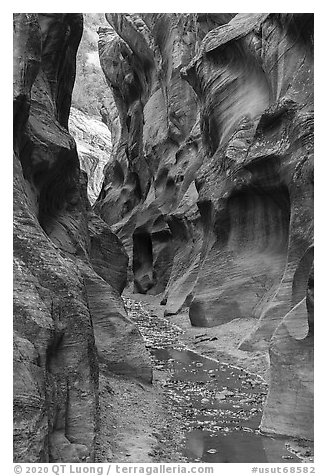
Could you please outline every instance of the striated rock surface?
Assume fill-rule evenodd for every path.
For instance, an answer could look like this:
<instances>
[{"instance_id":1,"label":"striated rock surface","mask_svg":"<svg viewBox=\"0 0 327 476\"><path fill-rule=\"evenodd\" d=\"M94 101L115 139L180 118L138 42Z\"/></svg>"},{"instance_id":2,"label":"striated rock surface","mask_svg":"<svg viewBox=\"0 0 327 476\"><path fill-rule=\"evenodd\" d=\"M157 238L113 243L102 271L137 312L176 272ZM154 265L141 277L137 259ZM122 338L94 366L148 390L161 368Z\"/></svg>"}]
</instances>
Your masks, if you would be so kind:
<instances>
[{"instance_id":1,"label":"striated rock surface","mask_svg":"<svg viewBox=\"0 0 327 476\"><path fill-rule=\"evenodd\" d=\"M75 142L68 132L68 118L75 73L75 56L82 32L83 20L81 14L14 14L14 458L16 462L74 462L94 460L99 416L98 385L99 368L139 377L148 382L152 379L150 362L140 335L132 322L128 319L119 294L125 286L127 257L119 240L102 220L94 215L86 197L86 177L80 170Z\"/></svg>"},{"instance_id":2,"label":"striated rock surface","mask_svg":"<svg viewBox=\"0 0 327 476\"><path fill-rule=\"evenodd\" d=\"M77 150L80 162L81 169L87 173L88 179L88 195L91 205L96 201L102 186L104 168L110 158L111 150L111 136L107 126L96 117L89 116L76 108L72 107L70 112L69 121L69 131L76 141Z\"/></svg>"},{"instance_id":3,"label":"striated rock surface","mask_svg":"<svg viewBox=\"0 0 327 476\"><path fill-rule=\"evenodd\" d=\"M95 207L108 224L113 224L130 257L130 263L134 276L134 283L136 291L156 293L161 292L166 288L172 271L174 258L196 232L200 217L196 203L198 194L194 184L194 173L202 162L197 153L200 139L199 117L195 92L180 76L179 69L192 59L196 41L196 24L192 15L158 14L141 16L110 14L106 16L117 33L111 28L101 28L99 44L100 61L113 94L116 107L108 112L110 122L115 124L119 121L120 129L113 142L113 155L111 163L106 169L106 176L103 188ZM187 221L186 214L192 218Z\"/></svg>"},{"instance_id":4,"label":"striated rock surface","mask_svg":"<svg viewBox=\"0 0 327 476\"><path fill-rule=\"evenodd\" d=\"M114 125L112 160L106 169L104 183L94 208L118 234L127 251L134 288L137 292L157 294L163 292L167 315L174 314L187 305L193 326L215 326L244 317L256 319L257 324L241 345L242 350L269 350L271 365L270 389L261 427L263 431L312 439L313 431L313 280L311 271L313 260L313 14L167 14L105 14L110 26L99 30L99 49L100 61L116 105L106 111L107 122Z\"/></svg>"}]
</instances>

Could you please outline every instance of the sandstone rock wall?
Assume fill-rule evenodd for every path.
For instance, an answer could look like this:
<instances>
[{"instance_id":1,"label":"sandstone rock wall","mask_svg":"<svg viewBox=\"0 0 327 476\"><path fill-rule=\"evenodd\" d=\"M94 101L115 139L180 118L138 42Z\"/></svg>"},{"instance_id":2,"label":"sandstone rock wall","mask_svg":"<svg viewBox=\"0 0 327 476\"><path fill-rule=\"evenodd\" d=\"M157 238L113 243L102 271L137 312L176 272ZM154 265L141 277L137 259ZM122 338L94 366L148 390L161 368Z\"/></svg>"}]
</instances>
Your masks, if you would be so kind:
<instances>
[{"instance_id":1,"label":"sandstone rock wall","mask_svg":"<svg viewBox=\"0 0 327 476\"><path fill-rule=\"evenodd\" d=\"M92 212L86 196L87 178L81 173L75 142L68 132L68 119L75 72L75 56L82 32L83 19L81 14L14 14L14 459L18 462L73 462L94 460L99 413L98 392L98 380L99 370L129 374L150 382L152 377L149 359L139 332L127 317L119 294L125 286L127 257L119 240L102 220Z\"/></svg>"},{"instance_id":2,"label":"sandstone rock wall","mask_svg":"<svg viewBox=\"0 0 327 476\"><path fill-rule=\"evenodd\" d=\"M75 138L81 169L87 173L88 179L88 195L91 206L95 202L100 192L103 180L103 174L104 168L111 156L111 135L107 126L96 117L88 115L76 108L72 107L69 119L69 132Z\"/></svg>"},{"instance_id":3,"label":"sandstone rock wall","mask_svg":"<svg viewBox=\"0 0 327 476\"><path fill-rule=\"evenodd\" d=\"M215 326L237 318L250 317L257 319L257 325L241 344L244 350L269 350L271 362L270 389L261 428L265 431L309 438L313 436L313 280L311 270L313 259L313 15L305 14L105 14L110 26L100 29L99 50L101 64L116 105L107 113L108 121L116 126L112 160L106 171L104 183L95 208L122 240L129 256L135 290L144 293L165 293L166 314L176 313L183 305L189 306L190 321L196 326Z\"/></svg>"}]
</instances>

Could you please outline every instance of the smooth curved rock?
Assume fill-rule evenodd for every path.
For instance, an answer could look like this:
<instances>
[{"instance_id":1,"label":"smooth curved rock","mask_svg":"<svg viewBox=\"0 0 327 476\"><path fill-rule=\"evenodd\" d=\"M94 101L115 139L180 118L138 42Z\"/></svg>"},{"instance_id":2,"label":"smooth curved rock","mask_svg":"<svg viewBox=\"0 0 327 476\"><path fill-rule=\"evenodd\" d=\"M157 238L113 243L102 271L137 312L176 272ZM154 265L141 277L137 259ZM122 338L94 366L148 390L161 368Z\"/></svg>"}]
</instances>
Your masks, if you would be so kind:
<instances>
[{"instance_id":1,"label":"smooth curved rock","mask_svg":"<svg viewBox=\"0 0 327 476\"><path fill-rule=\"evenodd\" d=\"M304 336L308 326L313 329L312 292L306 293L312 260L313 218L313 16L309 14L266 14L105 14L111 26L100 31L99 49L100 61L116 104L112 118L121 126L113 145L112 163L107 169L101 193L94 207L105 221L113 227L125 245L136 291L144 293L164 293L165 315L176 313L184 306L188 306L191 323L196 326L215 326L241 317L257 319L257 325L241 344L242 350L270 351L272 362L270 392L262 427L267 431L305 437L312 436L312 400L310 392L304 391L296 411L298 416L286 423L269 416L276 412L277 405L274 397L283 383L280 373L285 361L289 383L285 392L285 408L279 413L284 416L302 383L313 380L312 340ZM306 362L306 376L302 378L297 369L302 359ZM289 319L294 322L291 333L283 331ZM287 354L285 341L297 350ZM299 425L301 412L308 428Z\"/></svg>"},{"instance_id":2,"label":"smooth curved rock","mask_svg":"<svg viewBox=\"0 0 327 476\"><path fill-rule=\"evenodd\" d=\"M102 220L94 215L87 200L85 176L81 173L75 142L68 132L68 118L75 71L75 57L82 30L83 20L81 14L14 14L14 461L28 463L94 461L99 414L98 389L99 355L109 370L130 375L132 367L134 377L151 380L151 364L142 339L135 326L128 319L119 295L125 284L127 257L119 240ZM87 279L95 281L106 291L106 300L89 304ZM109 332L110 342L104 342L101 326ZM115 350L114 360L110 348Z\"/></svg>"},{"instance_id":3,"label":"smooth curved rock","mask_svg":"<svg viewBox=\"0 0 327 476\"><path fill-rule=\"evenodd\" d=\"M200 225L200 217L196 205L198 196L194 183L194 172L201 164L202 158L198 151L200 136L197 103L195 93L179 75L180 68L191 60L195 45L195 23L192 15L166 14L127 15L107 14L107 19L113 28L100 28L99 51L101 64L112 91L116 106L108 122L117 124L117 114L120 122L120 133L113 142L113 158L106 170L104 185L94 208L108 224L114 224L114 229L122 240L130 258L130 265L133 270L135 289L141 292L159 293L164 290L168 282L174 287L175 280L170 280L171 273L183 279L179 269L181 262L174 259L179 249L186 248L186 243ZM186 288L184 299L180 299L174 292L167 305L175 311L181 307L188 293ZM184 219L188 213L192 219Z\"/></svg>"},{"instance_id":4,"label":"smooth curved rock","mask_svg":"<svg viewBox=\"0 0 327 476\"><path fill-rule=\"evenodd\" d=\"M86 115L81 111L72 107L69 118L69 131L75 140L81 168L88 174L88 197L92 206L100 192L103 180L104 167L110 159L111 151L111 136L107 126L95 117Z\"/></svg>"}]
</instances>

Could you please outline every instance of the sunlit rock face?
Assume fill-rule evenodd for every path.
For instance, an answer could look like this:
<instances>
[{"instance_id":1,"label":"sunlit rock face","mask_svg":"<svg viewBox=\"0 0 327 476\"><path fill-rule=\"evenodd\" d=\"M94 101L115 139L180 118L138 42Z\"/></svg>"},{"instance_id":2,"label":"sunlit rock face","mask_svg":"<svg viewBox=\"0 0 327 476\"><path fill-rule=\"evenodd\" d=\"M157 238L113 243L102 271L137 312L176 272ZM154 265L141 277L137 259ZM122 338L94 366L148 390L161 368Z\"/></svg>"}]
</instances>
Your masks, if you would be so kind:
<instances>
[{"instance_id":1,"label":"sunlit rock face","mask_svg":"<svg viewBox=\"0 0 327 476\"><path fill-rule=\"evenodd\" d=\"M313 257L313 15L304 14L106 14L109 26L100 30L99 50L100 61L115 102L108 119L116 128L112 160L108 167L96 209L107 223L114 226L128 253L136 292L165 294L166 314L176 313L184 305L188 306L191 323L196 326L216 326L237 318L250 317L257 319L257 325L241 345L242 350L269 350L271 363L271 384L262 424L262 431L312 438L313 312L313 280L311 276Z\"/></svg>"},{"instance_id":2,"label":"sunlit rock face","mask_svg":"<svg viewBox=\"0 0 327 476\"><path fill-rule=\"evenodd\" d=\"M91 205L95 202L100 192L103 180L104 168L107 163L110 159L111 153L111 136L107 126L96 117L88 115L77 109L72 107L69 119L69 131L76 141L77 150L80 162L81 169L87 173L88 179L88 195Z\"/></svg>"},{"instance_id":3,"label":"sunlit rock face","mask_svg":"<svg viewBox=\"0 0 327 476\"><path fill-rule=\"evenodd\" d=\"M94 460L99 413L98 396L98 379L99 369L111 368L118 373L130 374L151 382L150 363L141 337L134 325L128 320L119 294L125 286L127 257L120 241L102 220L92 212L86 196L86 180L80 169L75 142L68 132L67 126L75 71L75 55L82 33L83 19L81 14L14 14L14 460L18 462L74 462ZM99 297L99 290L106 295L105 301Z\"/></svg>"}]
</instances>

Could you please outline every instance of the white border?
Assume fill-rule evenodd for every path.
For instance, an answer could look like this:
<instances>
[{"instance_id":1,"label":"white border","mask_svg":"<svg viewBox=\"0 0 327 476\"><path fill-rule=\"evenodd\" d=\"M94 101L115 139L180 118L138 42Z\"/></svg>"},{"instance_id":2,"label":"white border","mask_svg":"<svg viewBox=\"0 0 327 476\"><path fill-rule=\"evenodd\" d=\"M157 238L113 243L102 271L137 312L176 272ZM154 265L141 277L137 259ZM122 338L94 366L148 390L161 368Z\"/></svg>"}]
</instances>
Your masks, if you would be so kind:
<instances>
[{"instance_id":1,"label":"white border","mask_svg":"<svg viewBox=\"0 0 327 476\"><path fill-rule=\"evenodd\" d=\"M305 1L288 2L277 0L271 3L255 1L247 2L179 1L151 2L147 1L91 2L80 1L67 3L60 0L54 3L41 1L23 1L5 2L2 8L2 22L0 30L1 40L1 106L2 141L1 154L1 228L1 301L2 307L1 320L2 338L1 347L2 380L1 403L2 416L1 449L4 466L2 474L13 474L12 457L12 161L12 70L12 13L21 11L38 12L69 12L82 11L87 13L96 12L187 12L263 12L271 10L275 12L315 12L315 18L315 190L315 216L316 266L315 270L316 284L315 378L315 460L316 474L326 474L323 470L326 434L326 408L325 387L327 355L325 351L327 335L325 302L327 265L325 248L327 238L325 205L327 200L325 192L327 175L326 164L327 159L324 139L327 133L326 114L326 85L327 77L325 73L326 57L326 49L327 17L323 2ZM236 474L250 474L249 465L233 464L224 467L223 474Z\"/></svg>"}]
</instances>

